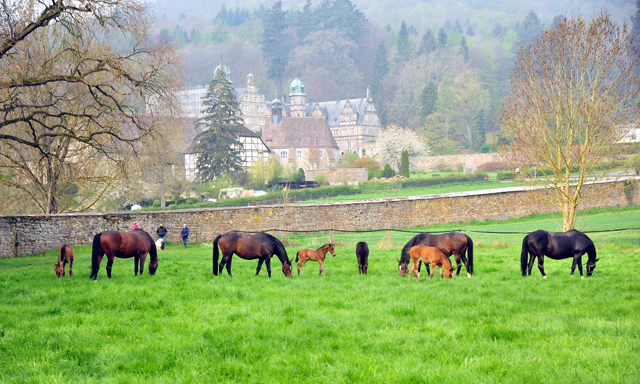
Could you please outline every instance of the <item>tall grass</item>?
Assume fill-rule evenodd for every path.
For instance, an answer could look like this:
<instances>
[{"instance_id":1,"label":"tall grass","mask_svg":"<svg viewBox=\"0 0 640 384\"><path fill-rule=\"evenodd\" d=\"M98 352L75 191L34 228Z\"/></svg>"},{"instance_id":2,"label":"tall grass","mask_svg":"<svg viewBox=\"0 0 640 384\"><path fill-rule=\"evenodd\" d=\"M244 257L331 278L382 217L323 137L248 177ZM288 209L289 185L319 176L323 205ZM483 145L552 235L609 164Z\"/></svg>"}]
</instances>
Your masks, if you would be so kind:
<instances>
[{"instance_id":1,"label":"tall grass","mask_svg":"<svg viewBox=\"0 0 640 384\"><path fill-rule=\"evenodd\" d=\"M317 263L307 262L299 277L285 278L278 260L273 258L271 279L267 279L265 267L258 277L254 276L257 262L233 258L233 277L211 275L211 246L184 248L170 243L161 254L157 276L133 276L133 260L115 260L112 280L106 278L104 260L97 282L90 281L90 247L75 247L74 278L55 279L53 251L42 256L0 260L0 382L44 382L406 382L639 382L640 370L640 232L592 234L600 259L592 278L569 277L571 260L545 262L548 279L543 280L535 266L532 277L521 278L519 268L521 235L473 234L476 274L470 280L462 274L451 281L429 280L424 269L419 282L399 278L396 258L411 234L393 232L391 249L374 247L387 233L349 234L333 233L337 255L325 260L326 278L318 276ZM593 211L584 217L585 229L619 228L639 221L640 210L630 209ZM510 231L542 229L556 230L556 221L547 215L501 223L472 223L466 228ZM302 248L317 248L328 241L328 234L287 235L289 258ZM369 275L358 275L354 244L363 239L370 245Z\"/></svg>"}]
</instances>

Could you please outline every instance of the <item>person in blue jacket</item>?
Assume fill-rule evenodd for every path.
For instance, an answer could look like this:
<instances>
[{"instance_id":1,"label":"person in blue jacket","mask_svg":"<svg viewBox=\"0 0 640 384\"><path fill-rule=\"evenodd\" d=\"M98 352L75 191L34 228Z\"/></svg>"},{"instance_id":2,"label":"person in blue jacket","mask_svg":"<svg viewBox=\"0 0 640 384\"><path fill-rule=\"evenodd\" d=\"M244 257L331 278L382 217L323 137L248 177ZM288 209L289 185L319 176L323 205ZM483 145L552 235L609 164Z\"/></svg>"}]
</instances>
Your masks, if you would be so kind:
<instances>
[{"instance_id":1,"label":"person in blue jacket","mask_svg":"<svg viewBox=\"0 0 640 384\"><path fill-rule=\"evenodd\" d=\"M189 233L189 229L185 223L181 232L182 239L183 239L184 247L185 249L188 239Z\"/></svg>"}]
</instances>

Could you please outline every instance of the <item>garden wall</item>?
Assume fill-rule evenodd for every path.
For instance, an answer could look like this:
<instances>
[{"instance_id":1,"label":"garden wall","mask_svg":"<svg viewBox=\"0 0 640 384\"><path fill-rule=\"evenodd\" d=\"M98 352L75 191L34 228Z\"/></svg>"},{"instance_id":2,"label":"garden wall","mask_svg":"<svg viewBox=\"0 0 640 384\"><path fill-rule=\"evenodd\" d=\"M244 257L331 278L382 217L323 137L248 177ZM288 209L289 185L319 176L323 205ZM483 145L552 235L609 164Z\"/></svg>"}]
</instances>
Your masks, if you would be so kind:
<instances>
[{"instance_id":1,"label":"garden wall","mask_svg":"<svg viewBox=\"0 0 640 384\"><path fill-rule=\"evenodd\" d=\"M167 242L179 242L182 225L186 223L192 230L191 240L195 240L197 231L199 240L211 240L214 235L231 230L256 231L272 229L311 230L330 228L345 230L399 228L442 223L493 220L503 220L538 213L558 212L556 207L540 203L531 193L520 187L504 189L445 194L419 197L379 199L353 202L322 203L251 207L213 208L140 212L88 213L49 215L0 216L0 257L15 256L17 250L21 255L38 254L60 246L64 242L74 245L90 245L94 234L107 230L129 230L134 221L139 220L142 228L150 232L155 239L155 231L159 223L163 223L169 230ZM640 203L639 188L635 187L625 195L623 181L598 183L594 188L607 191L594 200L582 205L581 209L594 207L619 206ZM15 246L16 239L20 239L20 245Z\"/></svg>"},{"instance_id":2,"label":"garden wall","mask_svg":"<svg viewBox=\"0 0 640 384\"><path fill-rule=\"evenodd\" d=\"M457 171L459 164L463 164L465 172L473 172L482 164L490 162L500 162L501 158L499 154L495 153L483 153L479 154L468 154L452 155L430 156L411 157L411 163L418 169L425 172L434 171L438 165L448 166Z\"/></svg>"}]
</instances>

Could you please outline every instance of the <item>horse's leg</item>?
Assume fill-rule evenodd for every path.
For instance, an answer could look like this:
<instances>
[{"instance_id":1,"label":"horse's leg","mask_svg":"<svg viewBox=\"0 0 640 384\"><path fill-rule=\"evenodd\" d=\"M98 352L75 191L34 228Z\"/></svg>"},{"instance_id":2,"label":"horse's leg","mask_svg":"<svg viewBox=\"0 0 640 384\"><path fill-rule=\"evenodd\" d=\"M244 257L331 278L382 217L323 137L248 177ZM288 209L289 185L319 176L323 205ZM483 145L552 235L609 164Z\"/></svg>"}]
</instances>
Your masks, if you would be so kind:
<instances>
[{"instance_id":1,"label":"horse's leg","mask_svg":"<svg viewBox=\"0 0 640 384\"><path fill-rule=\"evenodd\" d=\"M108 278L111 278L111 273L112 267L115 257L113 256L107 256L108 258L108 262L106 268Z\"/></svg>"},{"instance_id":2,"label":"horse's leg","mask_svg":"<svg viewBox=\"0 0 640 384\"><path fill-rule=\"evenodd\" d=\"M577 264L579 256L577 258L574 254L572 265L571 271L571 275L569 276L573 277L575 269L576 269Z\"/></svg>"},{"instance_id":3,"label":"horse's leg","mask_svg":"<svg viewBox=\"0 0 640 384\"><path fill-rule=\"evenodd\" d=\"M469 265L468 260L466 256L466 251L465 253L461 253L459 259L461 260L465 267L466 268L468 277L471 278L471 275L469 271ZM458 265L458 272L460 269L461 265ZM456 259L457 264L458 263L458 259ZM444 266L443 267L444 269Z\"/></svg>"},{"instance_id":4,"label":"horse's leg","mask_svg":"<svg viewBox=\"0 0 640 384\"><path fill-rule=\"evenodd\" d=\"M429 274L429 280L431 280L436 268L436 265L434 264L431 265L431 270ZM430 264L424 263L428 266Z\"/></svg>"},{"instance_id":5,"label":"horse's leg","mask_svg":"<svg viewBox=\"0 0 640 384\"><path fill-rule=\"evenodd\" d=\"M262 265L264 261L264 258L260 258L258 262L257 268L256 271L256 276L258 276L261 269Z\"/></svg>"},{"instance_id":6,"label":"horse's leg","mask_svg":"<svg viewBox=\"0 0 640 384\"><path fill-rule=\"evenodd\" d=\"M232 276L231 269L231 267L232 255L230 255L227 262L226 263L226 269L228 273L229 276Z\"/></svg>"},{"instance_id":7,"label":"horse's leg","mask_svg":"<svg viewBox=\"0 0 640 384\"><path fill-rule=\"evenodd\" d=\"M444 279L444 265L439 265L439 270L441 278L441 280ZM435 267L434 268L435 270Z\"/></svg>"},{"instance_id":8,"label":"horse's leg","mask_svg":"<svg viewBox=\"0 0 640 384\"><path fill-rule=\"evenodd\" d=\"M319 270L319 276L321 273L324 278L325 276L325 271L323 266L323 262L319 257L318 262L320 267Z\"/></svg>"},{"instance_id":9,"label":"horse's leg","mask_svg":"<svg viewBox=\"0 0 640 384\"><path fill-rule=\"evenodd\" d=\"M270 263L271 257L267 257L266 260L266 265L269 278L271 278L271 268Z\"/></svg>"},{"instance_id":10,"label":"horse's leg","mask_svg":"<svg viewBox=\"0 0 640 384\"><path fill-rule=\"evenodd\" d=\"M300 276L301 267L306 263L307 259L307 258L303 256L304 257L300 257L300 261L297 265L298 276L299 274Z\"/></svg>"},{"instance_id":11,"label":"horse's leg","mask_svg":"<svg viewBox=\"0 0 640 384\"><path fill-rule=\"evenodd\" d=\"M99 257L98 255L98 261L96 269L94 270L92 276L90 277L93 277L95 282L97 280L97 276L99 271L100 265L104 255L100 255Z\"/></svg>"},{"instance_id":12,"label":"horse's leg","mask_svg":"<svg viewBox=\"0 0 640 384\"><path fill-rule=\"evenodd\" d=\"M137 255L135 256L134 257L134 276L136 276L138 275L138 271L139 261L140 257Z\"/></svg>"},{"instance_id":13,"label":"horse's leg","mask_svg":"<svg viewBox=\"0 0 640 384\"><path fill-rule=\"evenodd\" d=\"M416 264L417 263L413 262L409 270L409 276L408 280L410 283L413 273L414 275L414 268ZM417 273L416 276L417 278Z\"/></svg>"},{"instance_id":14,"label":"horse's leg","mask_svg":"<svg viewBox=\"0 0 640 384\"><path fill-rule=\"evenodd\" d=\"M531 276L531 274L534 262L537 256L535 254L531 253L530 254L529 258L528 271L528 276Z\"/></svg>"},{"instance_id":15,"label":"horse's leg","mask_svg":"<svg viewBox=\"0 0 640 384\"><path fill-rule=\"evenodd\" d=\"M145 262L146 262L147 254L145 253L144 255L140 256L140 262L139 260L140 268L140 275L142 275L143 274Z\"/></svg>"},{"instance_id":16,"label":"horse's leg","mask_svg":"<svg viewBox=\"0 0 640 384\"><path fill-rule=\"evenodd\" d=\"M581 254L577 259L578 270L579 270L581 278L584 278L583 274L582 261L581 262L583 254Z\"/></svg>"},{"instance_id":17,"label":"horse's leg","mask_svg":"<svg viewBox=\"0 0 640 384\"><path fill-rule=\"evenodd\" d=\"M544 278L546 279L547 277L544 271L544 255L540 255L538 258L538 267L543 277Z\"/></svg>"},{"instance_id":18,"label":"horse's leg","mask_svg":"<svg viewBox=\"0 0 640 384\"><path fill-rule=\"evenodd\" d=\"M72 257L69 261L69 272L71 278L73 276L72 267L73 263L73 259Z\"/></svg>"}]
</instances>

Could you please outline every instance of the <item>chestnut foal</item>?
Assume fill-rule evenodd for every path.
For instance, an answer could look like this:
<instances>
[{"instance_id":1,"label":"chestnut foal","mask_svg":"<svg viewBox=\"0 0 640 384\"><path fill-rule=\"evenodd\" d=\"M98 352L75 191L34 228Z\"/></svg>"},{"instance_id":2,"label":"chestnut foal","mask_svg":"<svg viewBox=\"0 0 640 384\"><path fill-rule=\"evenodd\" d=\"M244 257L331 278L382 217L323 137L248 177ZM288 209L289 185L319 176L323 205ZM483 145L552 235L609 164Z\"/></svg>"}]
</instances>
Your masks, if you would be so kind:
<instances>
[{"instance_id":1,"label":"chestnut foal","mask_svg":"<svg viewBox=\"0 0 640 384\"><path fill-rule=\"evenodd\" d=\"M440 249L433 247L418 245L411 247L409 253L411 260L412 258L413 263L409 272L409 281L411 280L412 274L415 274L418 281L419 281L419 271L418 267L421 260L426 264L431 263L431 270L429 276L430 280L435 272L436 266L440 266L440 273L441 279L443 278L452 279L452 275L454 269L449 259ZM446 269L446 270L443 277L443 269Z\"/></svg>"},{"instance_id":2,"label":"chestnut foal","mask_svg":"<svg viewBox=\"0 0 640 384\"><path fill-rule=\"evenodd\" d=\"M56 273L56 277L60 277L65 275L65 271L64 268L67 263L69 264L69 274L71 278L73 274L72 267L74 258L74 254L73 250L71 246L66 244L60 248L58 264L54 264Z\"/></svg>"},{"instance_id":3,"label":"chestnut foal","mask_svg":"<svg viewBox=\"0 0 640 384\"><path fill-rule=\"evenodd\" d=\"M331 254L335 257L336 255L333 244L330 243L315 250L304 249L298 252L296 256L296 262L298 262L300 258L302 260L297 264L298 276L300 274L301 267L305 264L307 260L311 260L319 262L319 274L325 275L325 271L323 266L323 262L325 258L327 252L331 252Z\"/></svg>"}]
</instances>

